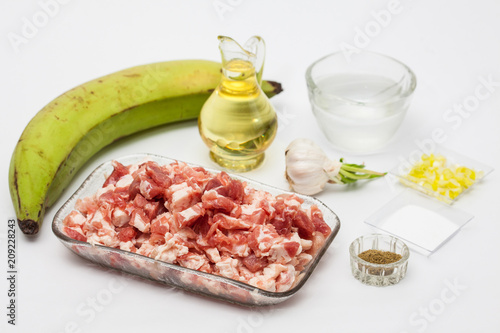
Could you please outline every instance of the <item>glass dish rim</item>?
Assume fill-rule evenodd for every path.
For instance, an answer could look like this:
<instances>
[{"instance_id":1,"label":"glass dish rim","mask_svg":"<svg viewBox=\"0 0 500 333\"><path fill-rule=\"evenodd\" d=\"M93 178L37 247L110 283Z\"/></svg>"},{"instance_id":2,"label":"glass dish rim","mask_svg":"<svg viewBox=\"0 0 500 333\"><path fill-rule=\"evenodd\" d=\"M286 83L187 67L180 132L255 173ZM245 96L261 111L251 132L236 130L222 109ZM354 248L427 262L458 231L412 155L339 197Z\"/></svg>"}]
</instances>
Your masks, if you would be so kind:
<instances>
[{"instance_id":1,"label":"glass dish rim","mask_svg":"<svg viewBox=\"0 0 500 333\"><path fill-rule=\"evenodd\" d=\"M407 74L410 78L411 82L410 86L402 93L397 96L385 101L378 103L361 103L357 101L320 90L312 77L312 71L315 66L326 59L338 56L338 55L345 54L345 51L338 51L325 55L311 63L307 68L305 73L306 81L310 93L317 90L321 92L323 95L351 104L358 105L360 104L373 106L382 105L393 103L412 96L416 89L417 85L417 79L416 75L410 67L401 61L391 56L378 52L367 50L360 50L356 53L379 57L393 62L403 67Z\"/></svg>"},{"instance_id":2,"label":"glass dish rim","mask_svg":"<svg viewBox=\"0 0 500 333\"><path fill-rule=\"evenodd\" d=\"M410 250L406 243L401 239L391 234L375 233L364 235L357 238L352 241L349 247L349 251L351 260L358 262L362 264L372 266L378 268L392 268L399 265L406 263L409 259L410 255ZM393 239L402 244L402 248L405 252L401 259L395 262L387 264L381 264L373 263L366 261L358 256L354 254L354 246L356 242L365 237L385 237Z\"/></svg>"},{"instance_id":3,"label":"glass dish rim","mask_svg":"<svg viewBox=\"0 0 500 333\"><path fill-rule=\"evenodd\" d=\"M454 203L466 193L472 189L488 175L494 171L494 168L482 162L467 156L443 145L434 143L434 147L426 151L425 150L418 148L403 156L409 160L402 161L389 170L388 174L398 179L400 184L407 188L422 194L429 198L438 200L449 205ZM465 189L458 195L455 198L451 199L434 191L431 191L418 184L406 179L400 170L405 162L409 161L411 166L411 158L409 158L416 150L420 153L419 158L424 154L430 155L428 154L439 152L443 152L446 158L460 161L461 160L465 160L470 162L475 165L468 165L465 163L461 164L466 167L473 168L477 166L484 168L482 176L477 179L472 185ZM411 183L411 186L405 183Z\"/></svg>"},{"instance_id":4,"label":"glass dish rim","mask_svg":"<svg viewBox=\"0 0 500 333\"><path fill-rule=\"evenodd\" d=\"M329 211L333 218L332 225L328 224L332 230L331 234L325 239L325 242L313 259L300 274L304 274L298 283L291 289L281 292L273 292L258 288L240 281L213 274L207 273L158 260L135 253L98 244L91 244L87 242L76 240L68 236L59 228L66 215L62 216L68 208L70 212L74 207L74 202L90 183L104 170L111 165L112 161L122 161L130 159L137 159L136 163L149 158L162 160L162 163L180 162L195 167L202 167L206 170L213 173L218 173L226 170L220 170L211 168L156 154L146 153L139 153L121 156L104 162L97 166L85 179L82 183L60 207L54 216L51 227L54 234L60 241L75 245L101 248L107 251L117 252L119 254L146 261L150 263L156 263L178 271L185 272L206 278L210 280L216 280L242 289L250 293L256 292L265 297L285 299L295 294L305 284L328 249L336 236L340 228L340 220L337 214L321 201L314 197L293 192L259 182L246 177L228 172L231 178L238 179L247 182L252 186L257 186L262 190L271 190L279 192L281 194L293 194L305 200L310 204L316 204L321 210L324 215L324 209ZM121 269L116 269L129 274L137 275ZM153 278L153 280L166 284L168 283ZM92 260L86 259L96 264L101 265ZM249 305L245 303L235 302L240 304Z\"/></svg>"}]
</instances>

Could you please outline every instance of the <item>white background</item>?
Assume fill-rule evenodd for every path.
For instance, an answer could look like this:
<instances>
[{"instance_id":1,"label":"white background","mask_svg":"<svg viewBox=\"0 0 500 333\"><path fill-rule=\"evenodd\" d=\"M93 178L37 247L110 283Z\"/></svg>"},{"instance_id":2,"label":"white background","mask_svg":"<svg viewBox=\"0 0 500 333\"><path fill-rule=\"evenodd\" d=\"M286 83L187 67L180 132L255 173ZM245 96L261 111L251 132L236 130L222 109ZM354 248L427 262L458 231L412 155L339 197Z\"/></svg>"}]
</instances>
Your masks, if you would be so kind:
<instances>
[{"instance_id":1,"label":"white background","mask_svg":"<svg viewBox=\"0 0 500 333\"><path fill-rule=\"evenodd\" d=\"M87 163L55 206L48 211L38 237L30 239L18 232L17 326L7 325L6 242L7 219L15 217L6 183L10 156L25 125L47 103L65 91L91 79L131 66L166 60L196 58L219 60L217 35L224 34L243 42L252 35L261 35L268 44L264 78L282 82L285 91L272 100L280 116L280 130L261 168L246 174L250 178L286 189L283 152L290 141L299 136L314 139L333 160L342 156L355 163L364 162L373 170L389 170L406 154L430 142L433 129L442 128L446 135L445 145L494 167L499 164L500 86L500 3L496 0L419 1L403 0L390 4L389 0L321 1L246 1L242 0L198 1L119 1L75 0L62 2L2 0L0 7L0 85L2 108L1 137L3 161L0 165L0 247L0 331L17 332L140 332L177 330L211 332L297 332L314 330L320 332L497 332L500 326L500 296L497 240L500 231L497 170L454 205L476 216L456 236L429 258L412 252L407 276L400 284L385 288L367 287L352 277L349 266L348 246L354 238L375 231L363 221L402 190L384 178L352 188L331 186L318 196L340 216L342 224L339 234L309 281L292 299L272 308L248 309L203 298L97 267L72 254L53 235L49 225L57 209L98 164L129 153L151 152L213 168L193 122L155 129L119 142L99 153ZM338 152L330 147L318 129L309 106L304 75L307 66L321 56L336 51L346 44L385 53L405 62L417 74L418 84L409 113L395 139L382 153L368 156L356 156ZM481 78L492 81L491 93L457 122L446 121L444 116L449 108L474 99ZM91 301L111 292L113 297L92 310ZM37 31L23 37L25 22L38 23ZM15 46L9 39L15 34L26 40ZM43 4L52 3L51 16L44 14ZM391 17L381 15L392 7ZM368 30L369 36L363 40L360 35Z\"/></svg>"}]
</instances>

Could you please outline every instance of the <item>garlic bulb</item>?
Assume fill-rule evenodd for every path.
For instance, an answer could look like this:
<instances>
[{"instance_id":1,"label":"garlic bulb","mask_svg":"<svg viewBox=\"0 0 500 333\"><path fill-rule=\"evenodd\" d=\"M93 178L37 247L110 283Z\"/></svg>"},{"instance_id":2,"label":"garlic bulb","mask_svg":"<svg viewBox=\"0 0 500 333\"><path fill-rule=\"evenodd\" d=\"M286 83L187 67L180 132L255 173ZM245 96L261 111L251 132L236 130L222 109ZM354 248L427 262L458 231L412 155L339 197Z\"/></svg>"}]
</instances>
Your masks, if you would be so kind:
<instances>
[{"instance_id":1,"label":"garlic bulb","mask_svg":"<svg viewBox=\"0 0 500 333\"><path fill-rule=\"evenodd\" d=\"M326 184L332 179L336 179L343 163L331 161L324 153L321 148L312 141L307 139L296 139L288 146L285 152L286 160L286 177L293 190L301 194L312 195L321 192Z\"/></svg>"},{"instance_id":2,"label":"garlic bulb","mask_svg":"<svg viewBox=\"0 0 500 333\"><path fill-rule=\"evenodd\" d=\"M322 191L327 183L344 184L352 183L360 179L369 179L383 176L386 174L364 169L364 165L352 164L343 163L343 160L335 161L330 160L325 154L320 147L310 140L301 138L295 140L290 143L285 152L286 164L286 178L293 190L299 193L309 195L313 195Z\"/></svg>"}]
</instances>

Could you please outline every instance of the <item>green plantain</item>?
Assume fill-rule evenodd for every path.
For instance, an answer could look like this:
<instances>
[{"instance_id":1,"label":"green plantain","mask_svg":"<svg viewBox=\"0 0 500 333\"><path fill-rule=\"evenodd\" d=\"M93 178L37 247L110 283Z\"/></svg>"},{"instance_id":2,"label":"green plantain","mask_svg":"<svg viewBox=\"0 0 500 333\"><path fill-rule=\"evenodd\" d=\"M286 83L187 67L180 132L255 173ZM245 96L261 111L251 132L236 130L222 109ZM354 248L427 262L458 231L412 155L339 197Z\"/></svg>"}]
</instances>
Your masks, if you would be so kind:
<instances>
[{"instance_id":1,"label":"green plantain","mask_svg":"<svg viewBox=\"0 0 500 333\"><path fill-rule=\"evenodd\" d=\"M90 81L72 89L53 100L35 115L25 128L16 146L11 159L9 174L9 187L19 226L24 234L36 234L41 226L46 208L50 207L60 196L78 170L96 153L104 147L121 138L140 131L161 125L186 120L196 119L204 103L218 84L221 76L221 63L203 60L180 60L157 63L130 68ZM262 88L267 95L271 97L281 92L281 84L270 81L262 81Z\"/></svg>"}]
</instances>

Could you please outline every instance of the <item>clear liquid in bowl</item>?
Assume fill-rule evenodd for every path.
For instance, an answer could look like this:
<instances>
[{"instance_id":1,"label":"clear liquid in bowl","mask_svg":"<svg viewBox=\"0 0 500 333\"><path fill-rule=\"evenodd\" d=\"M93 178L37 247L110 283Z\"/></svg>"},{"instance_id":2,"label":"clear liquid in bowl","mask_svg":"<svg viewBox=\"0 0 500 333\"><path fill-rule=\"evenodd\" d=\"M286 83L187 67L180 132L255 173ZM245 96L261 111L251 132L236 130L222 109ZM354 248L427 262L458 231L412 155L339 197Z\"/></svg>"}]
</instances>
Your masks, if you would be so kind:
<instances>
[{"instance_id":1,"label":"clear liquid in bowl","mask_svg":"<svg viewBox=\"0 0 500 333\"><path fill-rule=\"evenodd\" d=\"M313 101L313 110L316 116L318 124L321 128L330 142L340 149L355 153L362 153L374 151L385 145L393 136L403 119L409 104L408 99L400 97L403 90L402 83L379 75L357 74L337 74L318 79L316 83L317 87Z\"/></svg>"}]
</instances>

